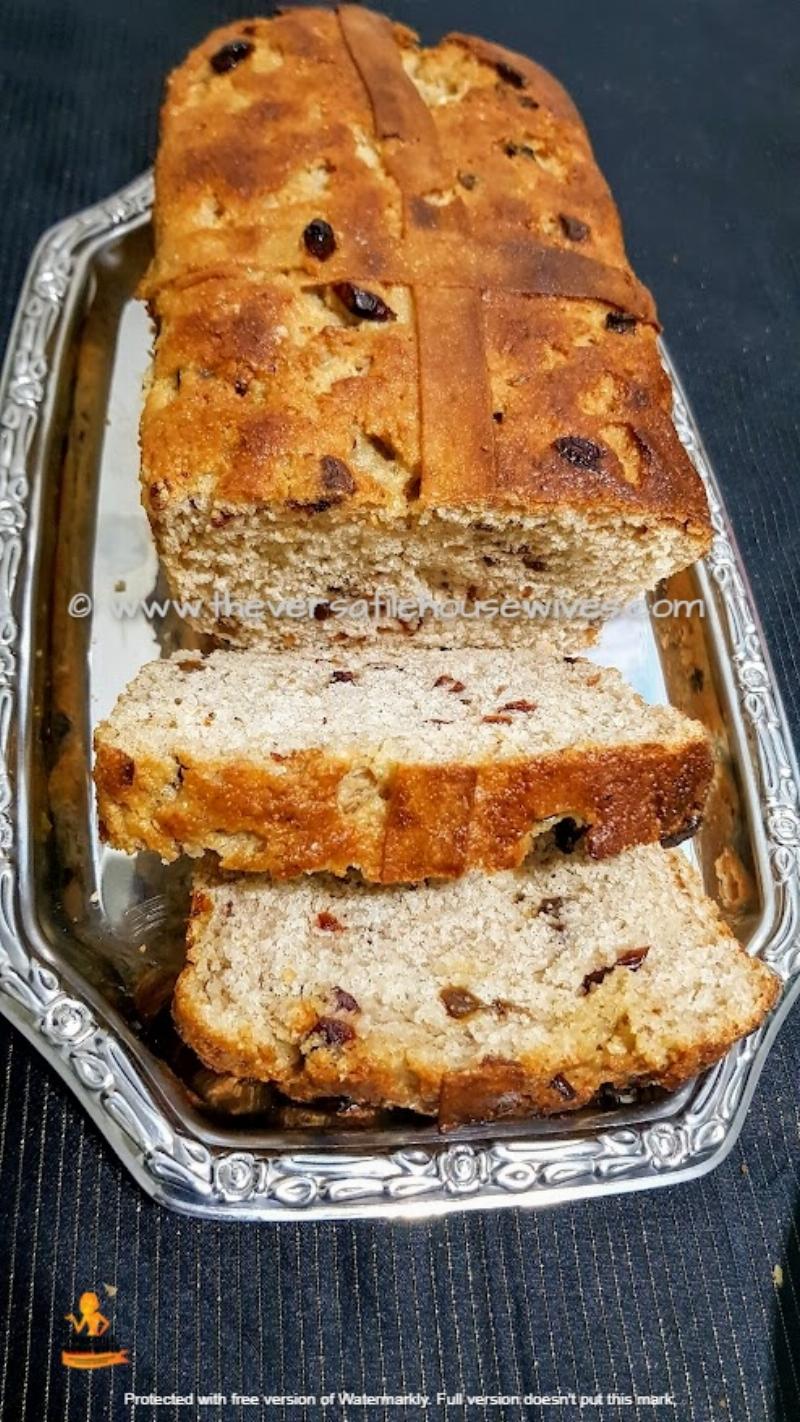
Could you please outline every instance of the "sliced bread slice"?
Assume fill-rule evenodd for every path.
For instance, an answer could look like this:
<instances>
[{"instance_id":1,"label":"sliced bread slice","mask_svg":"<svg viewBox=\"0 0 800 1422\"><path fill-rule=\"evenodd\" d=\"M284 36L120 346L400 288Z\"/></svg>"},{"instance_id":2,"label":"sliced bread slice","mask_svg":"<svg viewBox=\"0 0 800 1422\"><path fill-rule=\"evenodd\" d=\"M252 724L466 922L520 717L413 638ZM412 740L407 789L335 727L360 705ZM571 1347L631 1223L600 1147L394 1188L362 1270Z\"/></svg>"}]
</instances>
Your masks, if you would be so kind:
<instances>
[{"instance_id":1,"label":"sliced bread slice","mask_svg":"<svg viewBox=\"0 0 800 1422\"><path fill-rule=\"evenodd\" d=\"M154 849L166 860L215 850L225 868L289 876L305 871L345 872L355 866L371 881L391 883L514 867L522 862L535 835L559 822L562 843L584 832L589 854L601 858L639 842L680 839L698 826L713 766L705 728L670 707L647 705L617 674L582 660L538 658L529 651L468 650L453 652L414 649L388 660L366 654L284 655L259 651L185 654L143 667L96 734L96 781L103 832L118 849Z\"/></svg>"},{"instance_id":2,"label":"sliced bread slice","mask_svg":"<svg viewBox=\"0 0 800 1422\"><path fill-rule=\"evenodd\" d=\"M173 1013L180 1033L206 1064L215 1069L275 1083L292 1098L347 1096L357 1101L406 1107L439 1117L442 1125L509 1114L561 1112L588 1103L602 1087L656 1082L672 1089L722 1056L734 1041L756 1027L775 1001L779 981L737 943L682 854L645 845L600 863L556 854L515 871L410 887L377 886L325 876L278 882L257 875L233 879L203 870L196 876L188 935L188 960L176 988Z\"/></svg>"}]
</instances>

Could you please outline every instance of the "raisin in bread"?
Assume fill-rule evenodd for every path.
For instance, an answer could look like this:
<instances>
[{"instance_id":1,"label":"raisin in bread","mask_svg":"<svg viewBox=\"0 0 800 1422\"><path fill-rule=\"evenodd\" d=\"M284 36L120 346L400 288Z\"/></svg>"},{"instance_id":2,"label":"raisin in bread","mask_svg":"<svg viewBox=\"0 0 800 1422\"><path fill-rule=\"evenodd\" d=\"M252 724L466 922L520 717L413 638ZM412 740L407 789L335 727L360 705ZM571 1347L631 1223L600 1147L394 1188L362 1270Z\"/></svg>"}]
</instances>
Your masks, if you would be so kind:
<instances>
[{"instance_id":1,"label":"raisin in bread","mask_svg":"<svg viewBox=\"0 0 800 1422\"><path fill-rule=\"evenodd\" d=\"M344 1095L361 1102L407 1107L439 1117L443 1125L507 1114L554 1113L582 1106L607 1085L620 1089L644 1081L673 1088L722 1056L732 1043L759 1025L778 994L777 978L734 939L681 853L646 845L601 862L560 855L492 876L469 875L453 882L388 888L322 876L278 883L260 875L235 879L203 872L196 878L189 925L187 962L176 988L173 1014L182 1037L213 1069L272 1082L299 1099Z\"/></svg>"},{"instance_id":2,"label":"raisin in bread","mask_svg":"<svg viewBox=\"0 0 800 1422\"><path fill-rule=\"evenodd\" d=\"M671 422L671 389L660 360L654 301L630 271L615 206L596 164L584 126L564 90L532 61L474 37L451 34L433 49L420 49L411 31L359 6L343 5L337 11L302 9L217 30L195 49L169 79L156 169L155 258L142 286L158 328L153 370L142 423L142 487L165 572L197 626L239 642L275 635L288 640L401 627L420 640L493 644L539 637L539 616L447 618L440 604L532 599L550 610L561 647L610 610L703 555L711 539L706 497ZM274 617L276 601L316 599L322 623ZM384 589L408 602L363 620L351 607Z\"/></svg>"},{"instance_id":3,"label":"raisin in bread","mask_svg":"<svg viewBox=\"0 0 800 1422\"><path fill-rule=\"evenodd\" d=\"M118 849L154 849L166 858L215 850L226 868L288 876L302 871L359 869L372 881L397 882L519 865L535 836L559 820L561 838L585 833L589 854L603 857L640 841L683 838L698 825L712 771L712 756L705 728L669 706L649 706L613 671L580 659L540 658L530 651L398 649L397 660L380 660L362 653L309 656L261 651L217 651L206 659L187 653L143 667L96 734L96 781L103 832Z\"/></svg>"}]
</instances>

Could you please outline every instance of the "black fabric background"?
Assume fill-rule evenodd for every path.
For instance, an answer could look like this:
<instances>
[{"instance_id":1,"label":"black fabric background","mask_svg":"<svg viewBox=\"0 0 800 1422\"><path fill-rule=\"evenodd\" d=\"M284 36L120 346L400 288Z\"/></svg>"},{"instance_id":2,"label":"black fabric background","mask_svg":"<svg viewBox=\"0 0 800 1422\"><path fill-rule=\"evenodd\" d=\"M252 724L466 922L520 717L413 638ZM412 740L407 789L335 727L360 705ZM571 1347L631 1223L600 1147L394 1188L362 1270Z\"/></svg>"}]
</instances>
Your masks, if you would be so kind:
<instances>
[{"instance_id":1,"label":"black fabric background","mask_svg":"<svg viewBox=\"0 0 800 1422\"><path fill-rule=\"evenodd\" d=\"M396 1391L673 1393L675 1410L591 1408L579 1415L615 1419L673 1417L686 1421L800 1418L800 1238L798 1234L800 1013L794 1013L773 1051L738 1146L717 1173L692 1185L540 1212L460 1217L428 1224L221 1226L194 1223L156 1208L136 1189L67 1094L23 1042L1 1023L0 1144L0 1390L7 1419L122 1418L122 1391ZM393 0L393 13L432 39L448 28L471 28L533 54L563 78L581 108L622 211L634 265L657 295L663 320L727 495L795 730L798 726L798 329L800 12L775 0L495 0ZM5 332L30 248L44 226L109 193L142 169L153 156L161 77L206 30L237 12L226 0L4 0L0 33L0 221L0 314ZM131 1346L132 1367L98 1375L67 1374L57 1359L79 1290L105 1282L119 1286L113 1314L117 1343ZM510 1408L451 1408L447 1418L576 1417L575 1409ZM257 1418L261 1410L228 1408L198 1415ZM194 1417L194 1409L164 1409L136 1417ZM376 1407L350 1416L422 1416ZM297 1408L263 1415L296 1419L321 1415Z\"/></svg>"}]
</instances>

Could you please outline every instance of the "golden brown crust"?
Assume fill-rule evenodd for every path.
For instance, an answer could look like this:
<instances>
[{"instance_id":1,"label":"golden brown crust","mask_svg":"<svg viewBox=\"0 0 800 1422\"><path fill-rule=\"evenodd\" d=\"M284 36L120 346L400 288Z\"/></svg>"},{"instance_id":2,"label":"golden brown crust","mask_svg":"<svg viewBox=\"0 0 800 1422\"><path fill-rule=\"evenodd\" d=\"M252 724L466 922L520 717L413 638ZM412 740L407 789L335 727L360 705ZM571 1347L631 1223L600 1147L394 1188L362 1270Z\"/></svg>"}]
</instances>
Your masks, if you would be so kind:
<instances>
[{"instance_id":1,"label":"golden brown crust","mask_svg":"<svg viewBox=\"0 0 800 1422\"><path fill-rule=\"evenodd\" d=\"M210 36L170 78L157 165L156 260L143 286L160 326L153 383L142 424L144 494L161 543L188 499L200 499L212 523L242 506L320 502L320 466L326 457L349 463L355 426L395 451L401 488L357 471L349 494L331 516L381 508L395 516L462 504L523 510L554 506L636 512L684 526L705 546L709 537L706 497L670 422L671 391L658 357L654 306L626 263L616 212L574 108L562 89L535 64L489 43L456 34L431 51L417 51L411 33L360 7L343 5L338 14L310 9L226 27ZM332 285L355 281L391 304L398 289L413 292L410 313L382 323L344 321ZM305 249L302 232L314 217L331 223L337 249L322 262ZM210 61L223 45L241 37L253 48L230 72L216 73ZM599 455L583 466L558 451L555 441L576 438L593 442ZM346 370L320 389L320 369L343 356ZM313 320L309 303L315 289L323 297Z\"/></svg>"},{"instance_id":2,"label":"golden brown crust","mask_svg":"<svg viewBox=\"0 0 800 1422\"><path fill-rule=\"evenodd\" d=\"M573 124L585 134L581 117L568 93L551 74L528 57L490 41L474 36L452 32L445 37L445 42L452 41L470 51L479 59L493 66L497 71L500 78L514 89L521 91L536 104L542 104L554 114Z\"/></svg>"},{"instance_id":3,"label":"golden brown crust","mask_svg":"<svg viewBox=\"0 0 800 1422\"><path fill-rule=\"evenodd\" d=\"M385 158L387 167L405 192L420 192L446 185L450 176L440 145L434 120L403 67L400 48L396 41L394 27L386 17L356 5L338 6L338 16L345 45L368 93L377 137L390 145Z\"/></svg>"},{"instance_id":4,"label":"golden brown crust","mask_svg":"<svg viewBox=\"0 0 800 1422\"><path fill-rule=\"evenodd\" d=\"M201 894L194 897L187 938L187 963L174 991L173 1018L182 1037L211 1070L274 1083L298 1101L341 1095L366 1104L400 1106L438 1117L441 1129L507 1117L560 1114L588 1105L602 1089L623 1090L642 1084L674 1090L721 1058L737 1038L755 1029L775 1004L781 982L758 959L752 961L753 978L758 980L749 1011L726 1035L680 1044L655 1061L645 1035L641 1037L629 1027L628 1006L632 974L610 974L590 997L577 999L575 1015L595 1020L597 1049L591 1061L560 1060L557 1043L508 1061L488 1054L477 1066L449 1072L407 1052L398 1054L389 1040L378 1047L353 1031L309 1041L320 1018L311 1001L296 999L289 1042L282 1039L279 1050L244 1029L235 1034L213 1023L198 1005L192 970L201 955L201 938L213 911L210 901ZM719 933L734 939L720 922Z\"/></svg>"},{"instance_id":5,"label":"golden brown crust","mask_svg":"<svg viewBox=\"0 0 800 1422\"><path fill-rule=\"evenodd\" d=\"M632 845L663 839L678 840L698 827L713 767L710 744L702 737L675 746L652 744L615 748L588 748L525 759L481 763L398 765L378 777L368 763L316 750L289 753L273 766L237 761L178 764L168 753L135 761L98 737L95 776L100 817L110 842L131 853L147 847L172 860L183 848L194 854L216 850L225 869L271 873L281 878L323 869L340 875L355 866L372 882L409 883L427 877L453 877L473 869L494 870L518 866L527 852L537 823L567 817L586 827L587 852L601 859ZM348 797L354 778L364 777L371 798L367 814Z\"/></svg>"},{"instance_id":6,"label":"golden brown crust","mask_svg":"<svg viewBox=\"0 0 800 1422\"><path fill-rule=\"evenodd\" d=\"M492 401L486 365L480 300L479 293L469 289L449 291L440 288L431 291L417 307L417 321L422 437L422 467L427 473L423 497L447 505L463 502L479 506L494 480L495 456L492 428Z\"/></svg>"},{"instance_id":7,"label":"golden brown crust","mask_svg":"<svg viewBox=\"0 0 800 1422\"><path fill-rule=\"evenodd\" d=\"M587 1106L605 1089L622 1092L636 1086L656 1086L672 1092L722 1058L732 1045L730 1038L710 1039L672 1057L661 1073L630 1062L599 1061L594 1069L572 1069L570 1073L543 1074L538 1062L501 1062L489 1056L481 1066L439 1076L422 1070L401 1074L394 1063L375 1061L357 1044L340 1051L319 1047L309 1056L299 1058L294 1070L287 1072L274 1055L245 1037L232 1041L213 1029L205 1018L196 1014L193 999L180 977L173 1002L173 1019L182 1038L211 1070L243 1078L273 1082L291 1098L304 1101L341 1096L369 1105L401 1107L437 1117L442 1130L506 1118L557 1115ZM755 1029L773 1006L780 986L769 974L757 1008L742 1035Z\"/></svg>"}]
</instances>

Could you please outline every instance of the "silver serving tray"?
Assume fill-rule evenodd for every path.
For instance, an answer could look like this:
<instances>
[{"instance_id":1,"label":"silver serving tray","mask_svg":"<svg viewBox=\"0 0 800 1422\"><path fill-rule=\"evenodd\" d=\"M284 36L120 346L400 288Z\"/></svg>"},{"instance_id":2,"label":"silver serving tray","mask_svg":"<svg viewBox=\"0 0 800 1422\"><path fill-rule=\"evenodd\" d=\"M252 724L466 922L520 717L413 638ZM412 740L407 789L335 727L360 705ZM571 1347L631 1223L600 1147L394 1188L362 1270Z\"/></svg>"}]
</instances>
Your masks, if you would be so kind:
<instances>
[{"instance_id":1,"label":"silver serving tray","mask_svg":"<svg viewBox=\"0 0 800 1422\"><path fill-rule=\"evenodd\" d=\"M149 251L152 184L148 173L108 200L55 226L38 244L23 286L0 386L0 1009L59 1073L141 1186L164 1205L205 1217L252 1219L433 1215L456 1209L546 1204L688 1180L718 1165L735 1142L771 1042L800 985L800 826L796 759L763 638L718 488L673 369L676 427L707 486L716 536L708 560L663 589L671 598L702 599L705 612L660 620L651 602L609 626L593 656L617 665L649 700L670 699L706 721L716 737L721 768L706 825L692 849L710 891L720 898L736 931L784 980L780 1002L766 1025L678 1095L642 1098L549 1121L511 1122L441 1135L433 1124L400 1113L356 1124L347 1116L294 1111L262 1089L213 1078L169 1037L169 988L180 964L184 869L118 855L99 844L89 776L91 729L141 662L190 640L185 627L113 614L114 599L151 595L159 572L137 486L139 393L150 341L145 312L131 295ZM94 599L93 617L67 617L68 598L85 591Z\"/></svg>"}]
</instances>

